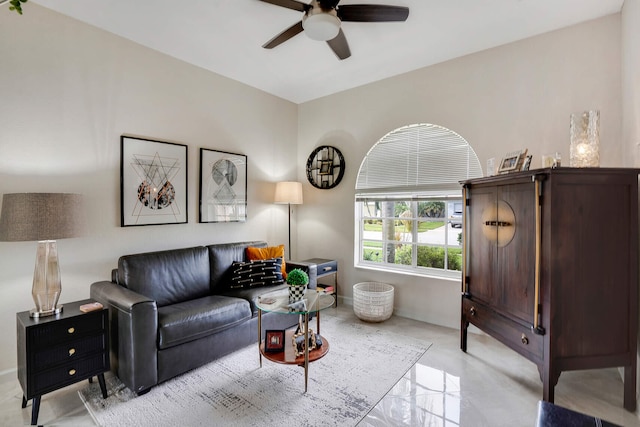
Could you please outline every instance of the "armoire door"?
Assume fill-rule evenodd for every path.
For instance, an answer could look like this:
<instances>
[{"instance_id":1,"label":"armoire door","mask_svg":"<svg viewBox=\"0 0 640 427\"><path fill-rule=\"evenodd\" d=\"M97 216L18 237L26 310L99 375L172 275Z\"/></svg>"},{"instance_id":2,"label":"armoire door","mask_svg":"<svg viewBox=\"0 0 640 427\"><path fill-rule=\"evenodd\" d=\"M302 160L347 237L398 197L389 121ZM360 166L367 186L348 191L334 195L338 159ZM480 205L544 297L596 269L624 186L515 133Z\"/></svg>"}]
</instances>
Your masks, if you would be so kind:
<instances>
[{"instance_id":1,"label":"armoire door","mask_svg":"<svg viewBox=\"0 0 640 427\"><path fill-rule=\"evenodd\" d=\"M469 246L467 251L466 264L466 273L468 280L465 292L475 301L480 301L489 304L497 298L495 286L497 277L497 247L495 242L498 234L486 236L487 229L484 225L485 218L495 211L497 199L496 187L473 187L468 190L467 197L470 201L468 208L468 216L465 220L465 227L464 232L468 234L466 240ZM488 230L492 232L497 230Z\"/></svg>"},{"instance_id":2,"label":"armoire door","mask_svg":"<svg viewBox=\"0 0 640 427\"><path fill-rule=\"evenodd\" d=\"M499 293L496 297L494 304L497 310L533 326L536 300L535 290L536 242L536 203L535 186L533 182L523 183L499 186L497 197L497 227L500 234L497 244L497 289Z\"/></svg>"}]
</instances>

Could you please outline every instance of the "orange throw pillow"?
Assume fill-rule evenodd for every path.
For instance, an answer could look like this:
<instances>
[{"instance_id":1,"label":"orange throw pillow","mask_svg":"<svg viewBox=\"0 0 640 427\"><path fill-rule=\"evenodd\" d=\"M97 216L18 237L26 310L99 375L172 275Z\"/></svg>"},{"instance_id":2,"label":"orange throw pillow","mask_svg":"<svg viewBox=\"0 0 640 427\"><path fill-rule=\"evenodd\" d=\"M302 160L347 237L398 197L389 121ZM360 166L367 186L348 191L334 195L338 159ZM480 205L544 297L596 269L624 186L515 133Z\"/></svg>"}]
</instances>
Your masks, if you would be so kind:
<instances>
[{"instance_id":1,"label":"orange throw pillow","mask_svg":"<svg viewBox=\"0 0 640 427\"><path fill-rule=\"evenodd\" d=\"M285 251L285 245L280 245L276 246L262 248L254 247L246 247L246 253L247 259L251 261L254 260L262 260L276 258L282 258L282 270L283 278L287 279L286 278Z\"/></svg>"}]
</instances>

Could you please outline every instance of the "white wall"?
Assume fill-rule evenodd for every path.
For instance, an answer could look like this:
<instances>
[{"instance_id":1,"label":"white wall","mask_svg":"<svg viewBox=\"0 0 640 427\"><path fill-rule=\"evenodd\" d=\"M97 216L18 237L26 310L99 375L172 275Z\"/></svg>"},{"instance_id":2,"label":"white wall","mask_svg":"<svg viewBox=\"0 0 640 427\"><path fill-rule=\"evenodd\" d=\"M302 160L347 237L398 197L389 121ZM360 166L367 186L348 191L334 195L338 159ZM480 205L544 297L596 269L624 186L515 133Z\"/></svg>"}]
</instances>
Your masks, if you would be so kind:
<instances>
[{"instance_id":1,"label":"white wall","mask_svg":"<svg viewBox=\"0 0 640 427\"><path fill-rule=\"evenodd\" d=\"M542 154L560 152L566 163L569 156L569 117L572 112L593 109L601 110L601 166L622 166L623 150L621 139L620 14L604 18L464 57L302 104L299 109L298 160L298 178L303 181L306 156L318 145L325 144L338 146L346 158L346 172L342 183L333 190L319 190L305 184L305 204L299 207L298 246L301 257L338 258L340 267L340 294L350 300L352 293L352 285L362 281L384 281L396 285L395 306L398 314L438 324L459 328L460 281L449 281L356 269L353 264L354 240L354 187L360 163L370 148L389 131L408 124L424 122L442 125L460 134L474 147L483 167L490 156L499 158L506 152L525 147L534 155L532 168L540 167Z\"/></svg>"},{"instance_id":2,"label":"white wall","mask_svg":"<svg viewBox=\"0 0 640 427\"><path fill-rule=\"evenodd\" d=\"M640 1L628 0L624 4L622 12L622 96L623 116L622 125L622 139L626 148L625 159L625 166L634 167L640 166Z\"/></svg>"},{"instance_id":3,"label":"white wall","mask_svg":"<svg viewBox=\"0 0 640 427\"><path fill-rule=\"evenodd\" d=\"M260 239L273 243L285 243L287 238L286 207L272 204L275 181L296 178L297 105L158 53L33 4L22 17L2 7L0 15L0 193L23 192L78 192L86 195L90 219L87 237L58 241L63 287L61 302L88 298L90 283L108 278L121 254L210 243ZM119 173L120 135L124 133L188 145L188 224L120 228ZM248 219L246 223L198 224L199 147L248 154ZM35 259L36 242L0 242L0 325L0 373L16 367L15 313L33 307L30 290Z\"/></svg>"}]
</instances>

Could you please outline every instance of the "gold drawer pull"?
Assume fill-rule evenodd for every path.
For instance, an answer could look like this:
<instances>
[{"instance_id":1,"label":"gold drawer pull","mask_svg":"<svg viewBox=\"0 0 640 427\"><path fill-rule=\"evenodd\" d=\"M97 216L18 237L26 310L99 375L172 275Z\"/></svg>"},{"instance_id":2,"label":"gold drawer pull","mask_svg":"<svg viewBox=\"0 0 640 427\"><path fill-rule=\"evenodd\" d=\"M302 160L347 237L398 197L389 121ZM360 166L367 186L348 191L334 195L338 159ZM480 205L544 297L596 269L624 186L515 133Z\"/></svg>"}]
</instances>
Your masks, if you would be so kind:
<instances>
[{"instance_id":1,"label":"gold drawer pull","mask_svg":"<svg viewBox=\"0 0 640 427\"><path fill-rule=\"evenodd\" d=\"M523 333L521 337L521 340L522 344L527 345L528 345L529 341L525 334Z\"/></svg>"},{"instance_id":2,"label":"gold drawer pull","mask_svg":"<svg viewBox=\"0 0 640 427\"><path fill-rule=\"evenodd\" d=\"M76 352L75 348L71 348L71 350L70 348L68 352L69 356L70 356L74 355Z\"/></svg>"},{"instance_id":3,"label":"gold drawer pull","mask_svg":"<svg viewBox=\"0 0 640 427\"><path fill-rule=\"evenodd\" d=\"M74 369L70 369L72 370L68 370L70 371L68 372L70 376L72 376L76 374L76 370Z\"/></svg>"},{"instance_id":4,"label":"gold drawer pull","mask_svg":"<svg viewBox=\"0 0 640 427\"><path fill-rule=\"evenodd\" d=\"M75 332L75 328L74 327L70 327L68 330L69 335L70 334L73 334Z\"/></svg>"},{"instance_id":5,"label":"gold drawer pull","mask_svg":"<svg viewBox=\"0 0 640 427\"><path fill-rule=\"evenodd\" d=\"M325 267L324 266L323 271L328 271L332 270L332 267L328 266L330 267Z\"/></svg>"},{"instance_id":6,"label":"gold drawer pull","mask_svg":"<svg viewBox=\"0 0 640 427\"><path fill-rule=\"evenodd\" d=\"M476 315L476 311L475 307L471 307L469 311L469 312L471 316L475 316Z\"/></svg>"}]
</instances>

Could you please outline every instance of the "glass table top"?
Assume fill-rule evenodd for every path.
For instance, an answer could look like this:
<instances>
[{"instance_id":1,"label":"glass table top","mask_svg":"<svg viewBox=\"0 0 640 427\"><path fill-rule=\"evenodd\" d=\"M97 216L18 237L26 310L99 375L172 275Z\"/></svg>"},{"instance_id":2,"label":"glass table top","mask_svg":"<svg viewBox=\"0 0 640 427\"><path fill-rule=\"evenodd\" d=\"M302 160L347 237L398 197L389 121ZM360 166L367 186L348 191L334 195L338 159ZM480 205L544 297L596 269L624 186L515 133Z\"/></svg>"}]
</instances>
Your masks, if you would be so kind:
<instances>
[{"instance_id":1,"label":"glass table top","mask_svg":"<svg viewBox=\"0 0 640 427\"><path fill-rule=\"evenodd\" d=\"M335 301L334 297L323 292L319 292L314 289L307 289L301 301L305 304L299 304L290 305L288 297L288 289L281 289L281 290L265 293L258 298L256 305L259 309L265 312L273 312L287 314L303 314L317 312L333 306Z\"/></svg>"}]
</instances>

